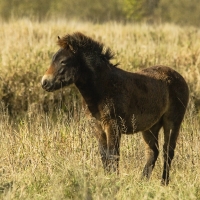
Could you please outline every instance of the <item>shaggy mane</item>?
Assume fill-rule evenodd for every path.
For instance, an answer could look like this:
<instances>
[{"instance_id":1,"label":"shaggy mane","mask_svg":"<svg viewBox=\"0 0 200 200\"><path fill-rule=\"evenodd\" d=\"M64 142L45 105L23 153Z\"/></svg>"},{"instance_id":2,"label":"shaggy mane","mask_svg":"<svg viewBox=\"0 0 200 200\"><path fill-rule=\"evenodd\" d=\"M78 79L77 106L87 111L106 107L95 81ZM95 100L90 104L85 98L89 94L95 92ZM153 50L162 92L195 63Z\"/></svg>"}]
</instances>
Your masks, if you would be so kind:
<instances>
[{"instance_id":1,"label":"shaggy mane","mask_svg":"<svg viewBox=\"0 0 200 200\"><path fill-rule=\"evenodd\" d=\"M80 51L89 53L90 59L93 55L95 59L96 56L99 56L109 62L110 60L114 58L114 53L109 49L111 48L105 48L105 47L102 43L95 41L91 38L79 32L76 32L70 35L71 34L69 34L61 38L59 38L57 43L60 47L65 48L74 48L72 49L76 52L77 50ZM114 65L112 66L117 66L118 64Z\"/></svg>"}]
</instances>

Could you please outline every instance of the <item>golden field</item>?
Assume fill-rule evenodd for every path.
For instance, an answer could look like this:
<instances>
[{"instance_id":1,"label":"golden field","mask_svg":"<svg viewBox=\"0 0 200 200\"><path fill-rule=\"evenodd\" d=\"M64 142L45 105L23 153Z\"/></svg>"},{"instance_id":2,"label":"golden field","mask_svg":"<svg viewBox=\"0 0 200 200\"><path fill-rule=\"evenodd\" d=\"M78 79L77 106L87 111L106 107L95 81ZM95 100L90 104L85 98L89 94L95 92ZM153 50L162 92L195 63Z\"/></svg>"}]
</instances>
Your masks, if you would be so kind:
<instances>
[{"instance_id":1,"label":"golden field","mask_svg":"<svg viewBox=\"0 0 200 200\"><path fill-rule=\"evenodd\" d=\"M198 112L200 101L200 29L192 27L181 27L170 24L151 25L143 24L122 24L113 22L102 24L94 24L87 22L60 20L54 21L36 22L25 19L23 20L13 20L9 22L0 22L1 29L0 34L0 96L1 100L0 111L0 199L98 199L143 199L171 199L200 199L200 117ZM98 147L91 128L88 123L83 110L81 109L80 96L74 86L52 93L47 93L41 88L40 81L45 71L49 66L52 55L59 49L56 44L57 36L79 31L105 44L106 47L110 47L116 55L114 62L120 62L119 67L129 71L136 71L148 66L160 64L169 66L177 70L187 80L190 90L190 100L187 112L181 130L171 170L171 182L167 188L160 185L162 165L162 147L163 139L162 130L159 138L161 151L150 181L141 181L140 176L145 162L144 145L141 135L137 134L130 136L123 135L121 145L120 175L117 177L113 175L105 177L98 152Z\"/></svg>"}]
</instances>

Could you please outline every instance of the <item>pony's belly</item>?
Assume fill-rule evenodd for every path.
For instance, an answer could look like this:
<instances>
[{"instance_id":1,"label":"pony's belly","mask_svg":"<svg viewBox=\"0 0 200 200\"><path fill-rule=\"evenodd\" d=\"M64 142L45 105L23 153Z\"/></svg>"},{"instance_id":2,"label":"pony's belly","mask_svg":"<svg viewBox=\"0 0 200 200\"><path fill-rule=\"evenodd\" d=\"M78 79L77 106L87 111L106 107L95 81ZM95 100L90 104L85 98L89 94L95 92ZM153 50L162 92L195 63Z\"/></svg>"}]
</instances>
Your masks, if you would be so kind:
<instances>
[{"instance_id":1,"label":"pony's belly","mask_svg":"<svg viewBox=\"0 0 200 200\"><path fill-rule=\"evenodd\" d=\"M129 122L128 126L127 127L127 133L124 134L131 134L136 133L141 131L145 131L148 130L159 121L162 116L163 115L158 115L146 114L144 115L136 116L132 118Z\"/></svg>"}]
</instances>

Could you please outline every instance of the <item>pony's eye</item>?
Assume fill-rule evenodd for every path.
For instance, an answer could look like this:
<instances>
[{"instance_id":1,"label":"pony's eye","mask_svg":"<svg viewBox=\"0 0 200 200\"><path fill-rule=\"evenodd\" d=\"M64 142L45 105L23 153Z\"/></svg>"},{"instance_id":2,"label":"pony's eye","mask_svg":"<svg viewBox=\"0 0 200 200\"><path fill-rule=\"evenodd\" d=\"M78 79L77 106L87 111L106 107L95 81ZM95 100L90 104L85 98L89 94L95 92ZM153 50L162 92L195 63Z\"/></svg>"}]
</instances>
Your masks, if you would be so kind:
<instances>
[{"instance_id":1,"label":"pony's eye","mask_svg":"<svg viewBox=\"0 0 200 200\"><path fill-rule=\"evenodd\" d=\"M60 62L62 66L63 65L66 65L67 64L67 60L64 60Z\"/></svg>"}]
</instances>

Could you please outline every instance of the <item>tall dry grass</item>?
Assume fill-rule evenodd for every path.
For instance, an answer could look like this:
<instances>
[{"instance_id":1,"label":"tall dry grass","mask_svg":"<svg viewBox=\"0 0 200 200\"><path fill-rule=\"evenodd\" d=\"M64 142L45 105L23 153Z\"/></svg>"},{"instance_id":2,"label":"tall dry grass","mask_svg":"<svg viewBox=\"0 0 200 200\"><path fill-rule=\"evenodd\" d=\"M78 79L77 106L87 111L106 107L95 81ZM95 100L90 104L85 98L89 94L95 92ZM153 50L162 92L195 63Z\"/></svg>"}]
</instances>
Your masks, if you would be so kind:
<instances>
[{"instance_id":1,"label":"tall dry grass","mask_svg":"<svg viewBox=\"0 0 200 200\"><path fill-rule=\"evenodd\" d=\"M200 29L189 27L183 28L169 24L154 26L142 24L120 24L114 23L100 24L83 23L75 21L51 21L39 23L26 20L18 20L7 23L1 22L0 41L0 97L2 101L0 107L0 199L7 199L121 199L200 199L200 172L199 168L200 162L199 150L200 144L200 120L197 108L199 99L200 69ZM190 87L191 99L181 130L171 171L171 181L168 187L161 187L160 182L163 160L161 152L150 181L141 181L140 176L145 160L143 142L140 134L129 136L123 135L121 145L120 177L104 175L98 152L98 147L92 129L89 125L79 102L79 96L73 87L50 95L41 89L40 80L44 72L48 68L52 54L57 50L56 41L57 35L62 36L76 31L80 31L102 42L116 53L116 59L112 62L121 62L121 68L131 71L157 64L162 64L170 66L178 71L184 76ZM159 139L161 151L163 142L162 131Z\"/></svg>"}]
</instances>

